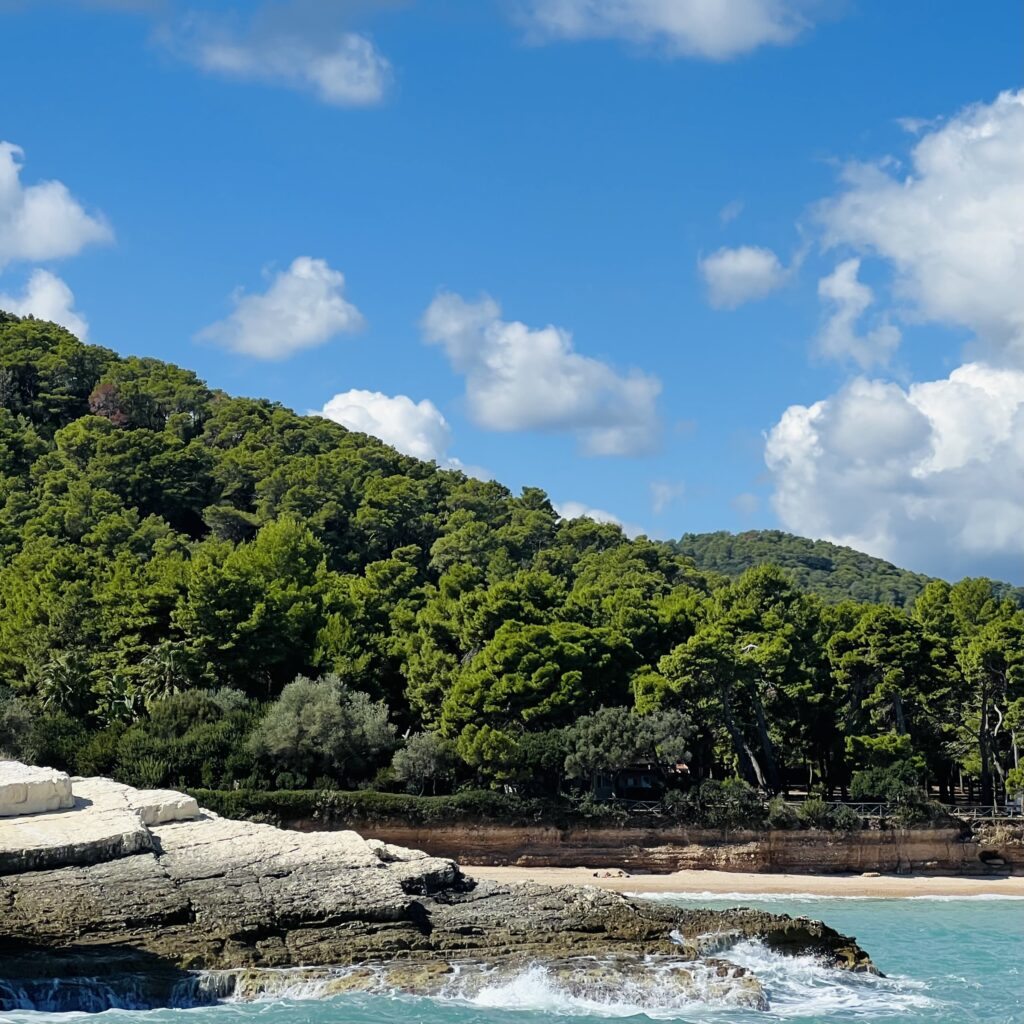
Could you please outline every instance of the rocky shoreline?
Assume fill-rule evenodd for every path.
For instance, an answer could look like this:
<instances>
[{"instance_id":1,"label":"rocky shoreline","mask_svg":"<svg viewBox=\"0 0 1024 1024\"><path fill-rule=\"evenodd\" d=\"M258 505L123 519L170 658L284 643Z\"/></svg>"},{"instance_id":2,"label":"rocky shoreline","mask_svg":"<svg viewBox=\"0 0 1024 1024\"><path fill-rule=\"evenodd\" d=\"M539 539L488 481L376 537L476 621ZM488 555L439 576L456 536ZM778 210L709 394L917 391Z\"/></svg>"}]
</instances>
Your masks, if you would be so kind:
<instances>
[{"instance_id":1,"label":"rocky shoreline","mask_svg":"<svg viewBox=\"0 0 1024 1024\"><path fill-rule=\"evenodd\" d=\"M254 998L281 984L281 969L303 968L305 980L329 993L384 988L434 995L473 984L474 971L512 971L538 961L581 984L600 966L590 983L635 984L644 977L765 1009L768 1001L756 977L728 961L728 949L741 939L756 939L775 952L816 957L837 970L876 971L868 955L856 942L820 922L751 910L684 910L589 887L471 881L454 862L346 832L298 833L203 812L181 794L140 792L103 779L73 779L74 806L30 815L0 817L0 1010L55 1001L53 978L61 978L60 1008L85 1010L203 1003L227 997Z\"/></svg>"}]
</instances>

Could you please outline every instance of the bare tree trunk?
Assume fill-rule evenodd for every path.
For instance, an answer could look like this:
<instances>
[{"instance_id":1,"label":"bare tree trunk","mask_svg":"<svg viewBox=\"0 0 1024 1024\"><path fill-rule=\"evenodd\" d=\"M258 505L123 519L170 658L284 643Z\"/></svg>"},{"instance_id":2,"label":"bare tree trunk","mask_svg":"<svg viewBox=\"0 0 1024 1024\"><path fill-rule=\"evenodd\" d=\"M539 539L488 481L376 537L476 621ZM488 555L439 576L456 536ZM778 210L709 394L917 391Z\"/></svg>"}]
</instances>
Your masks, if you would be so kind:
<instances>
[{"instance_id":1,"label":"bare tree trunk","mask_svg":"<svg viewBox=\"0 0 1024 1024\"><path fill-rule=\"evenodd\" d=\"M761 746L764 756L766 777L769 785L769 791L773 796L781 790L781 781L779 769L775 758L762 702L759 694L755 693L753 699L753 704Z\"/></svg>"},{"instance_id":2,"label":"bare tree trunk","mask_svg":"<svg viewBox=\"0 0 1024 1024\"><path fill-rule=\"evenodd\" d=\"M741 769L747 781L763 789L767 789L763 772L756 756L737 725L732 712L731 695L727 687L722 690L722 704L726 728L730 735Z\"/></svg>"}]
</instances>

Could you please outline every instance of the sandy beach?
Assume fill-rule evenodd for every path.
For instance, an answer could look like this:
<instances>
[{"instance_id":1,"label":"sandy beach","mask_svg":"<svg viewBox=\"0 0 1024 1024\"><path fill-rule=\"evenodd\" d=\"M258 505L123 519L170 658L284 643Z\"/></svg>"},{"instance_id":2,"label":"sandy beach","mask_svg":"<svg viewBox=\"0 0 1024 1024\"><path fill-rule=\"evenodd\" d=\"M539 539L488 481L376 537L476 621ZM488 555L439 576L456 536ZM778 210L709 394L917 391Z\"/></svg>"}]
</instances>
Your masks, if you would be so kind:
<instances>
[{"instance_id":1,"label":"sandy beach","mask_svg":"<svg viewBox=\"0 0 1024 1024\"><path fill-rule=\"evenodd\" d=\"M977 878L960 876L882 875L875 877L848 875L771 874L715 871L684 871L668 874L640 874L623 877L608 877L603 869L573 868L537 868L464 866L465 873L473 878L503 881L531 881L549 884L590 884L617 891L641 893L699 893L761 895L786 895L807 894L832 897L852 897L902 898L916 896L1015 896L1024 898L1024 876Z\"/></svg>"}]
</instances>

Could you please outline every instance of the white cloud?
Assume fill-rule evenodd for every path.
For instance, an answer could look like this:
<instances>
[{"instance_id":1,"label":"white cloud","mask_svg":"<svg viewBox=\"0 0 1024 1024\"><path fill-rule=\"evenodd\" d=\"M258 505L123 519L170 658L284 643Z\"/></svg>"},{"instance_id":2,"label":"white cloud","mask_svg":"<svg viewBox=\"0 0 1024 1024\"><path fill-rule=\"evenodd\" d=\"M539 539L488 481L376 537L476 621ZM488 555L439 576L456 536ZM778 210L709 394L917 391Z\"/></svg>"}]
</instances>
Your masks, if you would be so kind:
<instances>
[{"instance_id":1,"label":"white cloud","mask_svg":"<svg viewBox=\"0 0 1024 1024\"><path fill-rule=\"evenodd\" d=\"M789 277L789 273L772 250L753 246L742 246L735 248L721 248L698 262L699 270L707 285L709 302L716 308L733 309L744 303L760 299L785 285Z\"/></svg>"},{"instance_id":2,"label":"white cloud","mask_svg":"<svg viewBox=\"0 0 1024 1024\"><path fill-rule=\"evenodd\" d=\"M853 164L844 169L844 191L820 205L817 211L827 245L850 245L889 262L894 270L897 294L910 305L910 312L919 318L968 328L976 334L991 358L1024 364L1024 148L1024 91L1002 93L993 103L970 106L940 126L915 125L922 134L912 150L910 173L898 176L891 161L876 165Z\"/></svg>"},{"instance_id":3,"label":"white cloud","mask_svg":"<svg viewBox=\"0 0 1024 1024\"><path fill-rule=\"evenodd\" d=\"M440 294L424 314L422 325L427 342L442 346L454 370L465 376L468 410L475 423L487 429L505 432L527 430L570 433L578 438L584 452L591 455L633 455L652 449L660 431L655 403L661 387L659 379L635 370L622 375L604 362L576 353L570 332L552 325L535 330L520 322L502 320L500 306L488 296L473 304L454 294Z\"/></svg>"},{"instance_id":4,"label":"white cloud","mask_svg":"<svg viewBox=\"0 0 1024 1024\"><path fill-rule=\"evenodd\" d=\"M765 458L775 482L774 506L783 524L796 532L848 545L914 568L945 575L985 572L1004 578L1020 578L1021 538L1024 534L1024 371L969 362L953 371L948 378L901 387L895 384L859 378L832 397L809 406L792 405L768 435Z\"/></svg>"},{"instance_id":5,"label":"white cloud","mask_svg":"<svg viewBox=\"0 0 1024 1024\"><path fill-rule=\"evenodd\" d=\"M84 316L74 309L74 294L63 280L50 272L42 269L36 269L31 273L22 296L0 293L0 308L22 317L31 315L38 319L60 324L84 342L88 336L88 324Z\"/></svg>"},{"instance_id":6,"label":"white cloud","mask_svg":"<svg viewBox=\"0 0 1024 1024\"><path fill-rule=\"evenodd\" d=\"M684 495L685 485L681 482L655 481L650 486L653 514L658 517L665 512L670 506Z\"/></svg>"},{"instance_id":7,"label":"white cloud","mask_svg":"<svg viewBox=\"0 0 1024 1024\"><path fill-rule=\"evenodd\" d=\"M164 37L174 52L203 70L239 79L264 81L311 93L323 102L334 105L359 107L377 104L383 99L391 80L391 65L366 35L343 29L321 19L256 17L250 24L239 26L235 20L194 15L182 26Z\"/></svg>"},{"instance_id":8,"label":"white cloud","mask_svg":"<svg viewBox=\"0 0 1024 1024\"><path fill-rule=\"evenodd\" d=\"M589 39L607 38L658 44L674 55L727 59L766 45L791 43L809 23L801 10L808 5L797 0L625 0L526 0L524 7L528 24L540 38Z\"/></svg>"},{"instance_id":9,"label":"white cloud","mask_svg":"<svg viewBox=\"0 0 1024 1024\"><path fill-rule=\"evenodd\" d=\"M0 142L0 268L13 261L39 261L73 256L88 244L111 241L114 235L103 217L88 214L63 183L53 180L26 186L20 180L23 150L10 142Z\"/></svg>"},{"instance_id":10,"label":"white cloud","mask_svg":"<svg viewBox=\"0 0 1024 1024\"><path fill-rule=\"evenodd\" d=\"M445 417L433 403L426 399L417 402L404 395L389 396L382 393L363 390L351 390L336 395L325 404L319 414L350 429L375 436L407 455L444 464L448 463L447 451L452 441L452 431Z\"/></svg>"},{"instance_id":11,"label":"white cloud","mask_svg":"<svg viewBox=\"0 0 1024 1024\"><path fill-rule=\"evenodd\" d=\"M829 318L817 338L817 348L822 355L839 360L851 359L865 370L876 364L886 365L902 339L900 330L883 317L878 326L860 335L857 330L858 322L874 301L874 294L871 288L859 280L860 259L852 258L839 263L832 274L819 280L818 294L831 308Z\"/></svg>"},{"instance_id":12,"label":"white cloud","mask_svg":"<svg viewBox=\"0 0 1024 1024\"><path fill-rule=\"evenodd\" d=\"M907 566L947 575L979 574L1021 579L1021 539L1024 525L1024 231L1024 93L1005 92L992 102L973 105L946 120L907 122L916 136L906 173L892 157L873 165L847 165L839 195L819 204L815 213L825 247L852 248L890 272L901 319L962 327L973 333L972 358L943 379L902 386L878 380L857 379L827 400L789 407L767 437L766 460L775 482L774 507L790 529L857 547ZM817 343L825 354L852 358L864 367L885 360L899 342L899 332L883 314L860 335L857 324L875 300L872 290L859 280L861 259L846 259L819 286L820 296L834 307Z\"/></svg>"},{"instance_id":13,"label":"white cloud","mask_svg":"<svg viewBox=\"0 0 1024 1024\"><path fill-rule=\"evenodd\" d=\"M562 519L569 520L580 518L586 518L598 523L615 525L621 528L627 537L634 538L644 533L643 528L636 524L623 522L620 518L609 512L577 501L554 503L555 510Z\"/></svg>"},{"instance_id":14,"label":"white cloud","mask_svg":"<svg viewBox=\"0 0 1024 1024\"><path fill-rule=\"evenodd\" d=\"M269 360L284 359L303 349L319 346L338 334L355 332L364 326L364 319L358 309L344 298L345 275L333 269L323 260L303 256L295 259L288 269L275 275L265 293L246 294L240 290L233 296L235 308L229 317L208 326L198 333L197 337L246 355Z\"/></svg>"}]
</instances>

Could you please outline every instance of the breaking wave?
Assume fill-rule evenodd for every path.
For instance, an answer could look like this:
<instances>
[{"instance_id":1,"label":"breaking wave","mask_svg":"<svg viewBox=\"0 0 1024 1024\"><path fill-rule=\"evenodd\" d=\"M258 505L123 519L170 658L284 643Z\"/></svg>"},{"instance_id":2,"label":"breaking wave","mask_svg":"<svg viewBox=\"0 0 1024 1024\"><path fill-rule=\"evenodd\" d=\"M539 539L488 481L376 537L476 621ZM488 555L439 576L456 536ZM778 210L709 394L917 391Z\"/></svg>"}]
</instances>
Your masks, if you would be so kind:
<instances>
[{"instance_id":1,"label":"breaking wave","mask_svg":"<svg viewBox=\"0 0 1024 1024\"><path fill-rule=\"evenodd\" d=\"M745 940L735 945L725 954L731 962L747 968L759 978L766 989L773 1014L781 1019L818 1018L841 1012L848 1016L875 1021L934 1006L935 1002L928 994L924 983L907 978L887 977L836 970L823 965L812 956L797 957L776 953L757 941Z\"/></svg>"},{"instance_id":2,"label":"breaking wave","mask_svg":"<svg viewBox=\"0 0 1024 1024\"><path fill-rule=\"evenodd\" d=\"M511 1019L531 1014L606 1018L645 1017L657 1020L708 1021L796 1020L833 1014L876 1021L934 1005L920 982L850 973L826 967L813 958L776 954L757 941L741 941L722 952L731 963L747 969L760 984L724 976L711 964L662 959L634 978L601 973L599 961L580 961L578 966L532 963L514 971L471 967L455 971L438 994L427 998L399 995L388 988L386 972L381 972L379 986L352 994L339 994L339 983L360 967L310 975L301 969L246 973L247 985L236 986L229 971L199 974L181 990L177 1008L193 1007L190 1016L213 1010L221 1021L224 1013L283 1011L291 1020L298 1008L316 1002L335 1007L391 1006L379 1019L404 1018L395 1004L414 1003L423 1008L436 1006L440 1021L455 1021L469 1011L508 1012ZM72 984L55 982L47 990L28 993L0 1017L6 1024L38 1024L42 1016L60 1014L60 1021L84 1020L103 1009L105 1021L118 1011L133 1011L129 1017L153 1024L176 1017L174 1008L147 1010L143 993L113 993L94 981L89 999ZM416 1013L417 1020L434 1019L430 1010ZM325 1019L337 1019L334 1010Z\"/></svg>"}]
</instances>

